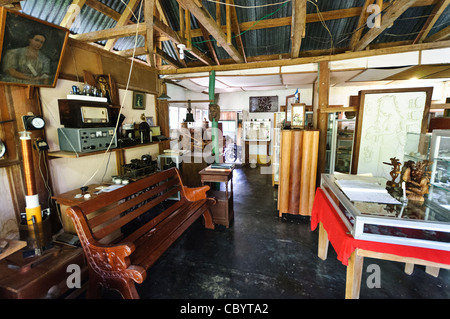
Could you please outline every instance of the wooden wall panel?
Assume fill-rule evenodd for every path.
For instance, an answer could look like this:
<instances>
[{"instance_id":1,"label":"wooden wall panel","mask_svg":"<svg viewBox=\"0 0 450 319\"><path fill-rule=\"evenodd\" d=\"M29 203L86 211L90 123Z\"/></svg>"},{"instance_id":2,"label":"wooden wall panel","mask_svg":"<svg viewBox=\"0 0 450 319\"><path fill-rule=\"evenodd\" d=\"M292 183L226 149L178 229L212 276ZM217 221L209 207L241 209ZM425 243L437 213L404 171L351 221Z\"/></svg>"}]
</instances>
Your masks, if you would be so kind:
<instances>
[{"instance_id":1,"label":"wooden wall panel","mask_svg":"<svg viewBox=\"0 0 450 319\"><path fill-rule=\"evenodd\" d=\"M319 131L305 131L303 138L303 156L302 167L301 171L302 175L301 180L302 181L301 185L300 196L299 211L300 215L311 215L312 207L314 199L316 186L316 181L318 157L319 135Z\"/></svg>"},{"instance_id":2,"label":"wooden wall panel","mask_svg":"<svg viewBox=\"0 0 450 319\"><path fill-rule=\"evenodd\" d=\"M281 216L282 212L288 212L289 187L290 165L291 143L292 133L288 130L282 130L280 161L279 183L278 198L278 208Z\"/></svg>"},{"instance_id":3,"label":"wooden wall panel","mask_svg":"<svg viewBox=\"0 0 450 319\"><path fill-rule=\"evenodd\" d=\"M303 153L302 151L303 143L303 131L295 130L291 131L292 139L291 144L290 159L289 182L289 189L290 195L288 199L288 208L287 213L292 214L298 214L298 210L300 197L293 194L300 194L301 182L301 173Z\"/></svg>"}]
</instances>

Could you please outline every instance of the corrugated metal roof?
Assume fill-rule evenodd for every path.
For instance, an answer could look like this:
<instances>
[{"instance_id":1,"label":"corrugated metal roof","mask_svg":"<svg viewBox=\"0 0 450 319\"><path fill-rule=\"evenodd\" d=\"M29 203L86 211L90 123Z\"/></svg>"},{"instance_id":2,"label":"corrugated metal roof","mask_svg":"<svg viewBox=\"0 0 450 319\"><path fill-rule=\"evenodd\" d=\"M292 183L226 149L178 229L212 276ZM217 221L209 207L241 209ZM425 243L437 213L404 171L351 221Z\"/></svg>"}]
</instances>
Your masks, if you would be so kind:
<instances>
[{"instance_id":1,"label":"corrugated metal roof","mask_svg":"<svg viewBox=\"0 0 450 319\"><path fill-rule=\"evenodd\" d=\"M302 41L301 52L316 50L329 50L333 48L346 48L356 28L360 16L356 16L319 22L307 23L305 36ZM244 47L246 56L251 57L265 55L285 54L290 52L291 42L291 25L259 29L241 30ZM398 20L375 39L372 44L414 39L423 26L434 6L415 7L406 10ZM254 24L264 24L266 19L292 17L292 3L279 0L234 0L236 6L248 6L252 8L236 7L238 22L258 21ZM22 3L23 12L30 15L55 24L60 24L72 0L27 0ZM71 33L77 34L112 28L118 23L113 19L85 4L70 30ZM307 13L327 12L337 10L363 6L365 0L343 0L323 1L307 0ZM165 12L170 27L175 31L180 31L178 4L177 0L162 0L161 5ZM450 7L448 7L437 21L429 35L433 34L446 27L450 24ZM120 14L124 11L128 0L97 0ZM114 50L124 50L133 48L135 41L135 36L117 39L114 46ZM191 39L193 45L199 50L210 56L205 38L201 36ZM168 41L164 41L162 45L163 51L173 58L177 60L176 48ZM202 4L214 19L216 15L216 3L212 1L202 0ZM217 46L213 38L211 42L219 59L230 59L228 53L222 48ZM225 6L221 4L221 25L226 23ZM196 19L191 16L191 29L198 29L199 25ZM144 46L144 37L138 36L137 46ZM187 53L185 62L196 61L194 57ZM136 17L139 13L139 9L135 9ZM142 10L140 21L144 21ZM104 46L106 41L98 42ZM237 47L235 38L232 43ZM135 16L130 20L136 22ZM368 30L366 26L363 34ZM266 4L277 4L270 6Z\"/></svg>"}]
</instances>

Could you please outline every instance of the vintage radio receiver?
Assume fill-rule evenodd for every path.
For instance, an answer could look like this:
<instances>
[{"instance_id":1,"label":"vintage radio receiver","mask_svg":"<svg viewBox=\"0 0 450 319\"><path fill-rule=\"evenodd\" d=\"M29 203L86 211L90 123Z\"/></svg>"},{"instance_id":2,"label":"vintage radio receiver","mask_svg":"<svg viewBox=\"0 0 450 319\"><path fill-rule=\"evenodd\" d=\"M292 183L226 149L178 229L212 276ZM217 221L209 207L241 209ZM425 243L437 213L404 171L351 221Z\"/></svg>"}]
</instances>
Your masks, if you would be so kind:
<instances>
[{"instance_id":1,"label":"vintage radio receiver","mask_svg":"<svg viewBox=\"0 0 450 319\"><path fill-rule=\"evenodd\" d=\"M60 99L58 102L60 118L60 122L64 127L69 128L105 127L114 126L113 122L111 119L112 116L110 107L107 103L99 102L78 100Z\"/></svg>"},{"instance_id":2,"label":"vintage radio receiver","mask_svg":"<svg viewBox=\"0 0 450 319\"><path fill-rule=\"evenodd\" d=\"M111 148L117 148L117 137L114 133L115 127L103 127L101 128L58 128L58 134L60 150L65 151L85 153L102 150L106 150L111 143ZM114 134L114 140L112 138Z\"/></svg>"}]
</instances>

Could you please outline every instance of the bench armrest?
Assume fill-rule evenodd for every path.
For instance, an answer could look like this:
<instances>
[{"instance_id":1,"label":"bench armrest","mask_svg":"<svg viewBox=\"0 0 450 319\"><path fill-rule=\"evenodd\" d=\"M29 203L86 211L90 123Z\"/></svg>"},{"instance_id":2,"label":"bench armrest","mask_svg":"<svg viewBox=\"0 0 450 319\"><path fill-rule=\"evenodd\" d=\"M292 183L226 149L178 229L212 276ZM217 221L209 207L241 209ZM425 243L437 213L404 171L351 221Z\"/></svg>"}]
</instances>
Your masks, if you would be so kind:
<instances>
[{"instance_id":1,"label":"bench armrest","mask_svg":"<svg viewBox=\"0 0 450 319\"><path fill-rule=\"evenodd\" d=\"M195 201L205 199L207 198L206 192L211 188L207 185L199 187L193 188L182 186L184 195L188 201Z\"/></svg>"},{"instance_id":2,"label":"bench armrest","mask_svg":"<svg viewBox=\"0 0 450 319\"><path fill-rule=\"evenodd\" d=\"M79 208L75 206L67 209L67 213L71 218L77 231L78 236L83 248L87 260L91 268L102 277L124 277L132 279L138 283L142 283L146 276L146 272L144 268L139 266L130 265L129 257L135 249L134 243L129 242L125 242L113 245L100 243L94 239L83 215Z\"/></svg>"}]
</instances>

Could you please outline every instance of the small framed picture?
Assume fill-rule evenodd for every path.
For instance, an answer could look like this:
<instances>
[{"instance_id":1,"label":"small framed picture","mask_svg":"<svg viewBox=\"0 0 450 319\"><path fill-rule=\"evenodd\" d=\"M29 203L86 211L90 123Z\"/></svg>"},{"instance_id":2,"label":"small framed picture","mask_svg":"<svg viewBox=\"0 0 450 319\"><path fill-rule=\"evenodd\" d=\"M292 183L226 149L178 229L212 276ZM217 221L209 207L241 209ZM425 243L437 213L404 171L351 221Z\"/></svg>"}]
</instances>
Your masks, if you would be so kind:
<instances>
[{"instance_id":1,"label":"small framed picture","mask_svg":"<svg viewBox=\"0 0 450 319\"><path fill-rule=\"evenodd\" d=\"M290 106L292 106L292 112L291 127L298 128L304 128L305 126L305 113L306 105L303 103L294 103Z\"/></svg>"},{"instance_id":2,"label":"small framed picture","mask_svg":"<svg viewBox=\"0 0 450 319\"><path fill-rule=\"evenodd\" d=\"M148 117L146 117L146 121L149 126L155 126L154 121L152 116Z\"/></svg>"},{"instance_id":3,"label":"small framed picture","mask_svg":"<svg viewBox=\"0 0 450 319\"><path fill-rule=\"evenodd\" d=\"M132 108L135 109L141 109L141 110L145 109L145 98L146 94L143 92L133 92L133 104Z\"/></svg>"}]
</instances>

